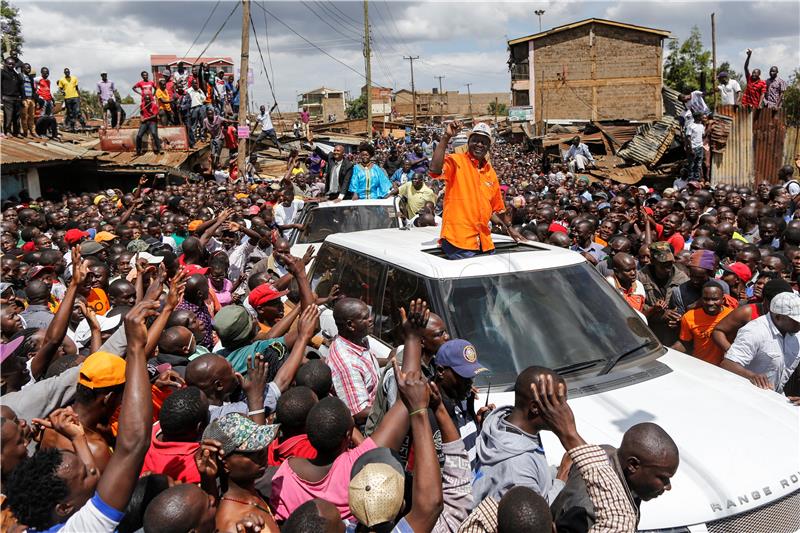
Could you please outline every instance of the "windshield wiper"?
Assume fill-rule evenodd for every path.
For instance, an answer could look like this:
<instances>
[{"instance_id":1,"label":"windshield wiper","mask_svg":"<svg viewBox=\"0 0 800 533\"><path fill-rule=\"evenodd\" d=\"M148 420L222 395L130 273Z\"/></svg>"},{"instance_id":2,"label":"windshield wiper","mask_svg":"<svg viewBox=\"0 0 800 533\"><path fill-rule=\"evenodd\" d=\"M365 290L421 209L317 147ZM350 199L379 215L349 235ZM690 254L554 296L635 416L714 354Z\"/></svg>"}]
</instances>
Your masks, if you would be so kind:
<instances>
[{"instance_id":1,"label":"windshield wiper","mask_svg":"<svg viewBox=\"0 0 800 533\"><path fill-rule=\"evenodd\" d=\"M585 369L593 367L608 360L604 359L594 359L596 360L585 361L563 366L553 369L553 373L554 372L560 375L564 375L579 371Z\"/></svg>"},{"instance_id":2,"label":"windshield wiper","mask_svg":"<svg viewBox=\"0 0 800 533\"><path fill-rule=\"evenodd\" d=\"M606 366L602 369L598 375L604 375L610 372L616 364L626 357L635 353L642 349L652 345L655 342L651 339L645 343L623 353L610 360Z\"/></svg>"}]
</instances>

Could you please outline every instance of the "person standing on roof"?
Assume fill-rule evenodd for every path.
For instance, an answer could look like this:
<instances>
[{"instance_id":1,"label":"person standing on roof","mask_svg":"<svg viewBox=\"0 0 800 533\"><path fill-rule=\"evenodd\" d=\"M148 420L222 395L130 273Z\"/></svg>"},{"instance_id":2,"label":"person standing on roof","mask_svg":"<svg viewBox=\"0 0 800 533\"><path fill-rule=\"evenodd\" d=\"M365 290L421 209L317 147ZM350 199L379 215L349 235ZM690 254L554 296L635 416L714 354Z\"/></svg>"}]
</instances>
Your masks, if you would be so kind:
<instances>
[{"instance_id":1,"label":"person standing on roof","mask_svg":"<svg viewBox=\"0 0 800 533\"><path fill-rule=\"evenodd\" d=\"M486 157L492 144L491 129L484 123L476 124L469 136L466 153L444 154L450 139L460 131L461 124L455 121L447 125L441 141L434 152L429 173L432 178L444 180L447 188L445 199L440 243L443 251L449 259L467 258L483 253L491 253L494 249L489 227L489 222L499 225L516 240L522 239L520 235L506 224L499 215L505 213L505 206L496 172Z\"/></svg>"},{"instance_id":2,"label":"person standing on roof","mask_svg":"<svg viewBox=\"0 0 800 533\"><path fill-rule=\"evenodd\" d=\"M114 82L108 80L108 75L105 71L100 73L101 79L97 84L97 94L104 112L110 112L110 123L112 128L116 128L118 123L119 113L119 106L116 100L115 94L115 86Z\"/></svg>"},{"instance_id":3,"label":"person standing on roof","mask_svg":"<svg viewBox=\"0 0 800 533\"><path fill-rule=\"evenodd\" d=\"M569 171L573 173L577 171L584 171L589 166L594 166L595 161L589 150L588 146L584 143L581 143L581 140L579 136L575 136L571 141L571 145L563 157L564 162L568 164Z\"/></svg>"},{"instance_id":4,"label":"person standing on roof","mask_svg":"<svg viewBox=\"0 0 800 533\"><path fill-rule=\"evenodd\" d=\"M747 81L744 93L742 97L741 103L744 107L753 109L761 107L766 93L767 87L766 82L761 79L761 70L757 68L751 72L749 68L749 64L752 54L752 50L748 48L746 52L747 57L744 65L745 75Z\"/></svg>"}]
</instances>

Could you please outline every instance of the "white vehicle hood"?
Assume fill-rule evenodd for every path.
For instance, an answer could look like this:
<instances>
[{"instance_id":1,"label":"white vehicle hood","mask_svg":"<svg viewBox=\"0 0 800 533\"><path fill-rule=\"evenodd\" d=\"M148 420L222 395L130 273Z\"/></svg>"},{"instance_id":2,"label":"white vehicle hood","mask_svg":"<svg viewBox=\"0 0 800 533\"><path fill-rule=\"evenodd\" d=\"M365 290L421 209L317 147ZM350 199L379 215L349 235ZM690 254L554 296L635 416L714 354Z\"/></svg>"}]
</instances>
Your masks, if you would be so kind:
<instances>
[{"instance_id":1,"label":"white vehicle hood","mask_svg":"<svg viewBox=\"0 0 800 533\"><path fill-rule=\"evenodd\" d=\"M618 446L625 430L641 421L659 423L672 437L680 449L680 465L672 481L672 489L656 499L642 503L640 530L691 525L713 521L761 506L800 489L800 408L791 406L785 397L774 392L758 389L742 378L689 356L670 350L657 360L673 370L662 376L603 392L570 400L580 434L590 443ZM560 462L563 450L553 433L543 431L542 436L549 462L555 466ZM513 392L492 393L489 401L498 405L513 405Z\"/></svg>"}]
</instances>

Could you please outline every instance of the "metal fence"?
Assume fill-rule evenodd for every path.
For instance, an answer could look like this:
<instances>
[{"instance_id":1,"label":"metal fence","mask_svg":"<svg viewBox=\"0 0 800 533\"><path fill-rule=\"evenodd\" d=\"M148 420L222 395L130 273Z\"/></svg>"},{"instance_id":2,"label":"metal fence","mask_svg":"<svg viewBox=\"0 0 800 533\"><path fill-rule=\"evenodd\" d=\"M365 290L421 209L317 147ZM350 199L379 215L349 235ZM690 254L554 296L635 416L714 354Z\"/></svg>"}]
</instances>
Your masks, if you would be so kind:
<instances>
[{"instance_id":1,"label":"metal fence","mask_svg":"<svg viewBox=\"0 0 800 533\"><path fill-rule=\"evenodd\" d=\"M794 138L788 139L784 112L765 109L755 110L731 106L721 106L715 113L728 117L731 123L730 130L725 146L712 152L711 162L712 166L712 181L716 184L723 183L738 186L752 187L761 182L777 183L777 171L784 164L789 152L795 153L790 147L796 144L797 129L792 127Z\"/></svg>"}]
</instances>

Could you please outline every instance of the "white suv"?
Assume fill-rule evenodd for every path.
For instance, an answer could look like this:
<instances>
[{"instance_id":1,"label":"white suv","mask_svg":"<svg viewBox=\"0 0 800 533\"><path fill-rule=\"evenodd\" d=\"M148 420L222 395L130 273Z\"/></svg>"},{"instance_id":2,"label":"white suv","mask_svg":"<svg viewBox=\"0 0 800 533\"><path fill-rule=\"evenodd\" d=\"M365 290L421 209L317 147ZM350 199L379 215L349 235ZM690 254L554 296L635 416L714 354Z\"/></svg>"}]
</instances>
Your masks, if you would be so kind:
<instances>
[{"instance_id":1,"label":"white suv","mask_svg":"<svg viewBox=\"0 0 800 533\"><path fill-rule=\"evenodd\" d=\"M663 347L641 319L580 254L538 243L520 244L495 235L496 254L452 261L443 257L437 245L438 228L414 228L408 231L389 229L332 235L324 242L311 269L312 286L323 297L333 284L339 284L344 295L362 299L371 307L375 321L369 345L381 356L402 342L398 309L414 298L424 298L444 320L452 337L466 338L476 346L482 366L491 370L476 379L482 402L513 406L513 384L519 371L533 364L553 368L568 381L570 402L582 435L589 442L619 446L623 432L636 423L650 421L661 425L680 447L680 465L669 492L642 505L641 529L668 532L727 532L774 533L800 530L800 410L777 393L758 389L742 378L687 355ZM564 450L549 431L542 434L549 461L558 464ZM330 337L337 333L330 308L322 313L323 332Z\"/></svg>"}]
</instances>

